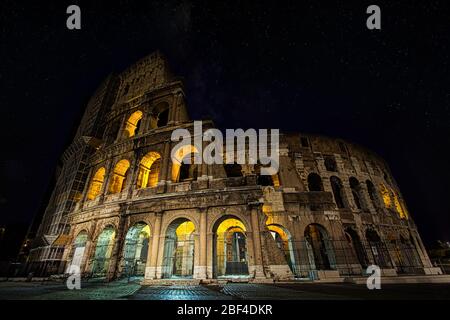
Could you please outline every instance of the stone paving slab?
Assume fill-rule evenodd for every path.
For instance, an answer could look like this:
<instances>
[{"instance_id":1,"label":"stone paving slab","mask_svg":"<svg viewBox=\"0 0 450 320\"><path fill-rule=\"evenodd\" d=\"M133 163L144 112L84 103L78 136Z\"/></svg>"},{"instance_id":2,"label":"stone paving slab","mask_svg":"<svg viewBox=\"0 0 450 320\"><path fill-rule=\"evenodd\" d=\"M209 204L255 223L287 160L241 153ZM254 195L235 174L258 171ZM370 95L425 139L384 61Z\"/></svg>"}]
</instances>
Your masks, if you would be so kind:
<instances>
[{"instance_id":1,"label":"stone paving slab","mask_svg":"<svg viewBox=\"0 0 450 320\"><path fill-rule=\"evenodd\" d=\"M221 291L225 294L241 299L248 300L337 300L350 299L344 296L320 293L315 293L278 287L272 285L258 284L246 284L230 283L225 285Z\"/></svg>"},{"instance_id":2,"label":"stone paving slab","mask_svg":"<svg viewBox=\"0 0 450 320\"><path fill-rule=\"evenodd\" d=\"M128 299L147 300L228 300L233 298L217 291L211 290L204 286L198 285L171 285L169 286L144 286Z\"/></svg>"}]
</instances>

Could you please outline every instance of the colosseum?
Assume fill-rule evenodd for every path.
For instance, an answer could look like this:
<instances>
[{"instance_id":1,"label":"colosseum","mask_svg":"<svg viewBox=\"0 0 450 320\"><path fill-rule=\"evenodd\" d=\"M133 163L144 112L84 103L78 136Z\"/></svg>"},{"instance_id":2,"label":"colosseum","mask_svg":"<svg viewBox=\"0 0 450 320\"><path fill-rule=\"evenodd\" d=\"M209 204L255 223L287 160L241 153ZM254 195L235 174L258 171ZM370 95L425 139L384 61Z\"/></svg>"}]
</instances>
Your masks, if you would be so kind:
<instances>
[{"instance_id":1,"label":"colosseum","mask_svg":"<svg viewBox=\"0 0 450 320\"><path fill-rule=\"evenodd\" d=\"M344 140L300 133L280 133L279 138L279 172L273 176L260 175L262 164L189 164L186 160L198 152L194 146L177 151L177 158L172 162L171 153L175 143L171 141L171 132L179 127L193 132L193 121L189 119L182 80L171 74L166 59L158 51L139 61L121 73L109 75L90 99L80 125L72 142L62 155L56 183L42 221L29 258L37 274L63 274L76 265L86 277L104 277L109 280L124 277L142 277L145 284L169 281L207 282L221 281L268 282L295 279L335 281L364 276L369 265L378 265L385 276L439 274L441 269L433 267L399 189L385 161L369 150ZM203 120L203 130L214 127L214 122Z\"/></svg>"}]
</instances>

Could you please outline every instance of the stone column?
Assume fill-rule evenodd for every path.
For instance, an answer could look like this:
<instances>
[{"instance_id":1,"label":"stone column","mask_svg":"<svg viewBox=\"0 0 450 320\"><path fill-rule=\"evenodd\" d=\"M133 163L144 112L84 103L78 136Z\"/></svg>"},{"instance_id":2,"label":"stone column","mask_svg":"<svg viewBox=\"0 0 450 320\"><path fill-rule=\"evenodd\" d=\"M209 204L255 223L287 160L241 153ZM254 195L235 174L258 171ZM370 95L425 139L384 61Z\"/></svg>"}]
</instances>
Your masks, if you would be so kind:
<instances>
[{"instance_id":1,"label":"stone column","mask_svg":"<svg viewBox=\"0 0 450 320\"><path fill-rule=\"evenodd\" d=\"M170 180L168 169L169 171L169 164L171 161L171 157L170 142L166 142L164 145L164 149L163 151L161 167L159 177L158 186L164 186L166 182L169 178Z\"/></svg>"},{"instance_id":2,"label":"stone column","mask_svg":"<svg viewBox=\"0 0 450 320\"><path fill-rule=\"evenodd\" d=\"M197 279L207 279L207 272L206 274L207 267L207 214L208 208L199 208L200 216L200 221L199 244L199 250L200 252L199 265L194 267L194 273Z\"/></svg>"},{"instance_id":3,"label":"stone column","mask_svg":"<svg viewBox=\"0 0 450 320\"><path fill-rule=\"evenodd\" d=\"M121 254L125 236L124 235L123 233L124 229L125 219L121 216L120 215L117 233L114 240L114 245L111 256L110 261L108 268L107 281L110 281L116 278L116 273L118 268L118 264L120 263ZM119 214L122 215L122 212Z\"/></svg>"},{"instance_id":4,"label":"stone column","mask_svg":"<svg viewBox=\"0 0 450 320\"><path fill-rule=\"evenodd\" d=\"M151 250L148 251L147 262L145 270L145 279L147 280L156 279L156 273L158 257L159 252L158 247L159 249L160 236L161 228L162 212L157 212L159 213L155 213L155 220L153 234L153 238L152 243Z\"/></svg>"},{"instance_id":5,"label":"stone column","mask_svg":"<svg viewBox=\"0 0 450 320\"><path fill-rule=\"evenodd\" d=\"M249 204L251 212L251 217L252 237L254 249L254 260L255 274L255 278L266 278L264 271L262 258L261 237L260 233L259 216L261 208L262 203L258 202L254 202Z\"/></svg>"}]
</instances>

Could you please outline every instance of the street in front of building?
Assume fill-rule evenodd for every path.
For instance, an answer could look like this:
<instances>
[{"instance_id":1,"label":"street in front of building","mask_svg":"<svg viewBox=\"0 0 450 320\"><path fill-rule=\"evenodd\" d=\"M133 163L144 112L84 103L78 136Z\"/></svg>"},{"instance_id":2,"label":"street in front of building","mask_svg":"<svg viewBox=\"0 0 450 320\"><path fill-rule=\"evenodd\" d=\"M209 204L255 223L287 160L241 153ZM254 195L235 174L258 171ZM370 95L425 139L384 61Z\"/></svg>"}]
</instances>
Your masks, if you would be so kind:
<instances>
[{"instance_id":1,"label":"street in front of building","mask_svg":"<svg viewBox=\"0 0 450 320\"><path fill-rule=\"evenodd\" d=\"M115 300L119 299L140 300L434 300L438 299L450 300L450 284L389 284L383 285L381 290L368 290L366 286L348 283L289 283L267 284L229 283L221 285L165 285L141 286L138 281L123 280L106 283L102 281L91 280L82 283L80 290L68 290L64 282L14 282L6 281L0 283L0 300Z\"/></svg>"}]
</instances>

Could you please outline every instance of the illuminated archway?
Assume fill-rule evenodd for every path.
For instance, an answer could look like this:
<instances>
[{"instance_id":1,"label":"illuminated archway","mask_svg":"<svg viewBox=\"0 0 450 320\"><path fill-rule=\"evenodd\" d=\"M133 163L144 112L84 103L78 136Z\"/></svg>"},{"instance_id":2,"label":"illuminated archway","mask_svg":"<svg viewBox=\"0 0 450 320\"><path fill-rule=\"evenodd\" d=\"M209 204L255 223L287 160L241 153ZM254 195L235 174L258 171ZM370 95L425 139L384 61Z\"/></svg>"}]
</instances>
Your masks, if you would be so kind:
<instances>
[{"instance_id":1,"label":"illuminated archway","mask_svg":"<svg viewBox=\"0 0 450 320\"><path fill-rule=\"evenodd\" d=\"M187 145L180 147L172 153L172 169L171 176L172 182L178 182L187 180L192 179L196 179L198 172L198 165L194 164L194 160L195 154L199 153L196 147L192 145Z\"/></svg>"},{"instance_id":2,"label":"illuminated archway","mask_svg":"<svg viewBox=\"0 0 450 320\"><path fill-rule=\"evenodd\" d=\"M123 255L124 269L124 273L129 276L129 275L140 276L144 275L148 252L149 241L150 233L150 228L147 224L143 223L137 223L129 229L126 235Z\"/></svg>"},{"instance_id":3,"label":"illuminated archway","mask_svg":"<svg viewBox=\"0 0 450 320\"><path fill-rule=\"evenodd\" d=\"M290 233L287 229L280 225L274 224L270 224L266 226L269 230L279 249L283 251L287 263L292 272L297 276L297 260L295 256L295 250Z\"/></svg>"},{"instance_id":4,"label":"illuminated archway","mask_svg":"<svg viewBox=\"0 0 450 320\"><path fill-rule=\"evenodd\" d=\"M116 236L115 228L112 226L106 226L98 237L95 250L92 266L92 273L96 275L106 275L108 271L113 248L114 246L115 234Z\"/></svg>"},{"instance_id":5,"label":"illuminated archway","mask_svg":"<svg viewBox=\"0 0 450 320\"><path fill-rule=\"evenodd\" d=\"M137 188L142 188L153 187L157 186L161 164L161 157L159 153L155 152L149 152L144 156L140 162L137 180Z\"/></svg>"},{"instance_id":6,"label":"illuminated archway","mask_svg":"<svg viewBox=\"0 0 450 320\"><path fill-rule=\"evenodd\" d=\"M381 239L376 231L372 229L367 229L365 235L375 264L381 267L390 267L391 263L389 253L387 247Z\"/></svg>"},{"instance_id":7,"label":"illuminated archway","mask_svg":"<svg viewBox=\"0 0 450 320\"><path fill-rule=\"evenodd\" d=\"M83 230L83 231L79 232L77 236L74 241L72 250L73 254L71 262L69 267L68 272L71 272L71 267L76 267L80 268L82 265L86 244L88 237L88 236L87 232Z\"/></svg>"},{"instance_id":8,"label":"illuminated archway","mask_svg":"<svg viewBox=\"0 0 450 320\"><path fill-rule=\"evenodd\" d=\"M195 226L193 222L185 218L180 218L173 221L168 227L166 232L164 245L163 264L162 277L165 278L178 278L176 277L188 278L192 277L194 265L194 248L195 250L194 236Z\"/></svg>"},{"instance_id":9,"label":"illuminated archway","mask_svg":"<svg viewBox=\"0 0 450 320\"><path fill-rule=\"evenodd\" d=\"M246 229L242 221L234 217L229 216L224 218L216 223L214 234L214 254L215 258L214 271L214 277L243 276L249 276L248 265L247 242Z\"/></svg>"},{"instance_id":10,"label":"illuminated archway","mask_svg":"<svg viewBox=\"0 0 450 320\"><path fill-rule=\"evenodd\" d=\"M92 200L99 196L102 190L102 186L104 181L105 174L105 170L106 171L104 167L102 167L97 170L92 179L87 196L87 200Z\"/></svg>"},{"instance_id":11,"label":"illuminated archway","mask_svg":"<svg viewBox=\"0 0 450 320\"><path fill-rule=\"evenodd\" d=\"M122 192L126 184L126 179L129 167L130 167L130 162L125 159L121 159L116 165L114 169L110 184L109 185L109 193L113 194L116 193Z\"/></svg>"},{"instance_id":12,"label":"illuminated archway","mask_svg":"<svg viewBox=\"0 0 450 320\"><path fill-rule=\"evenodd\" d=\"M318 224L309 224L305 229L304 235L308 246L308 250L311 252L314 259L314 266L319 270L331 270L336 269L336 263L335 256L332 244L329 238L328 233L324 227Z\"/></svg>"},{"instance_id":13,"label":"illuminated archway","mask_svg":"<svg viewBox=\"0 0 450 320\"><path fill-rule=\"evenodd\" d=\"M125 133L127 137L132 137L136 135L136 134L139 130L140 125L143 115L142 111L139 110L130 115L125 125Z\"/></svg>"}]
</instances>

